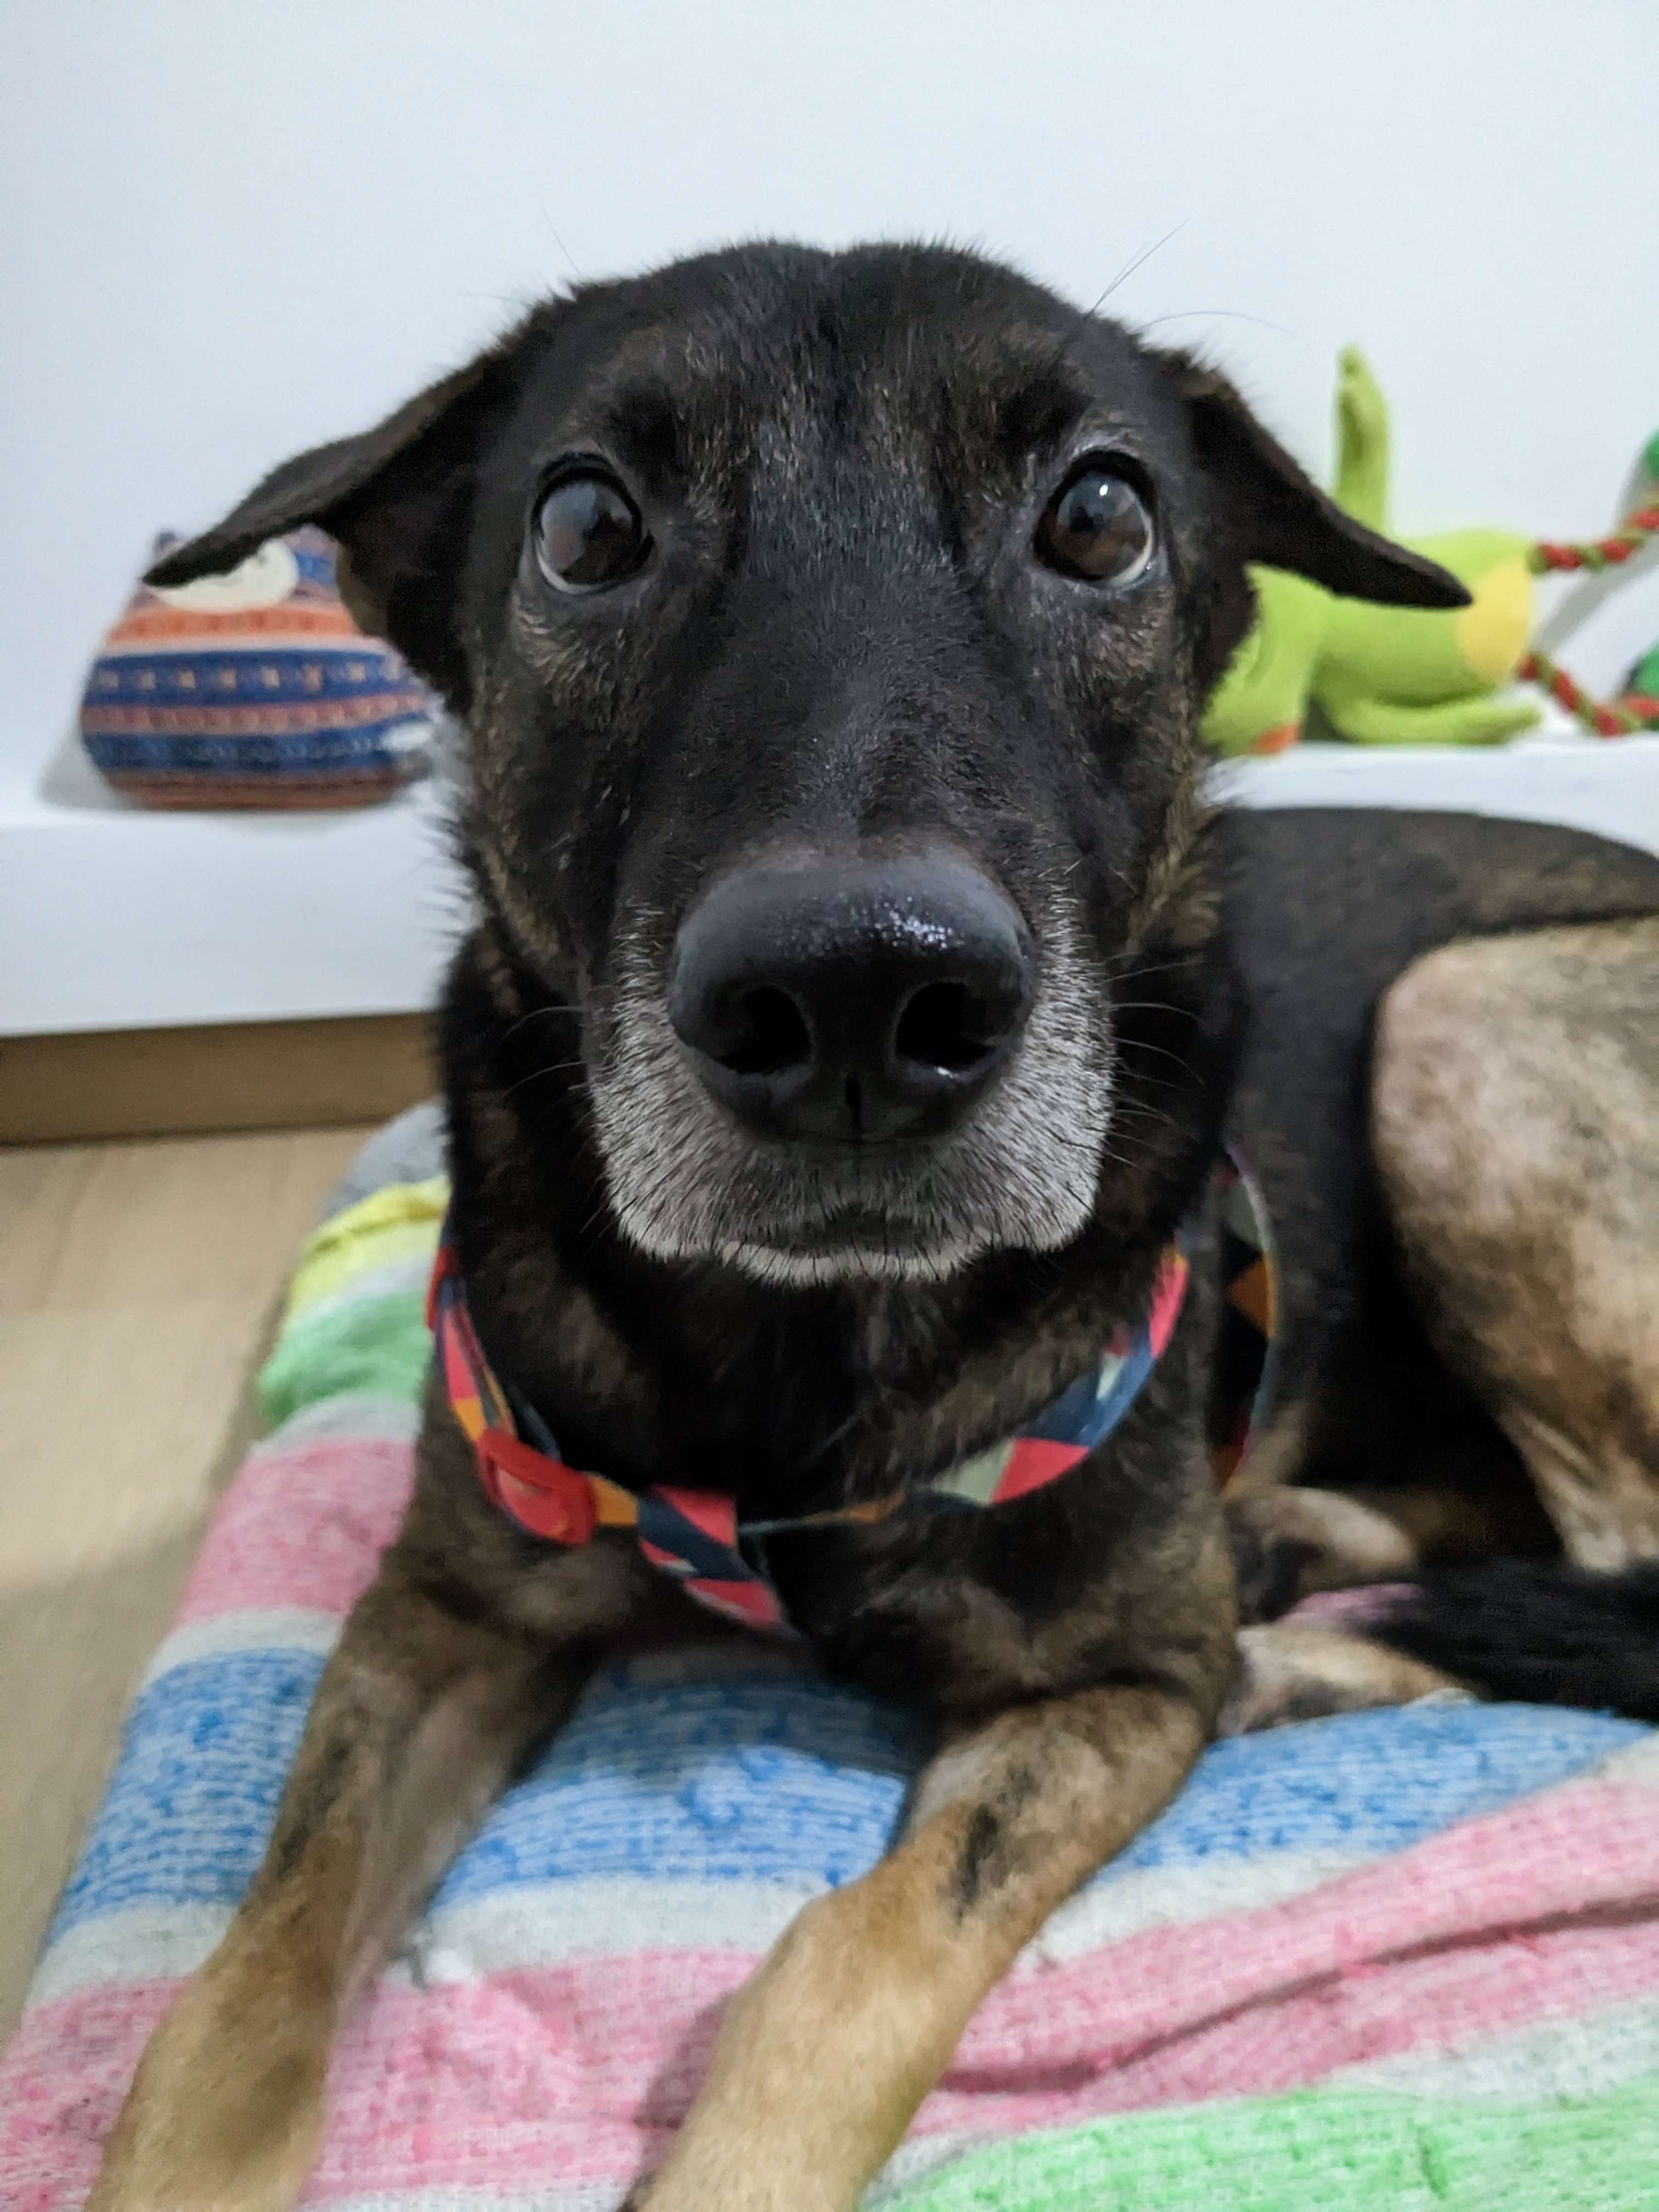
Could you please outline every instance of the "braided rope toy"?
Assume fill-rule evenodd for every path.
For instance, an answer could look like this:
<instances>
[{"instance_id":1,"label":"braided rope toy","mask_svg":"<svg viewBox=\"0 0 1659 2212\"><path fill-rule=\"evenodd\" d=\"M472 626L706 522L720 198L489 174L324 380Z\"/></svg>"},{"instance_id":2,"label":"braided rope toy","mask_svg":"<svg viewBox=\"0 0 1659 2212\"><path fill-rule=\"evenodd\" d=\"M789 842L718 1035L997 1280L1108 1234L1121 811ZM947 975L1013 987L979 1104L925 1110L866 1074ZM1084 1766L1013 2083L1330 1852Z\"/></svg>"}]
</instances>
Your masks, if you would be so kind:
<instances>
[{"instance_id":1,"label":"braided rope toy","mask_svg":"<svg viewBox=\"0 0 1659 2212\"><path fill-rule=\"evenodd\" d=\"M1600 700L1585 692L1562 667L1535 650L1524 656L1516 672L1520 680L1539 686L1595 735L1613 738L1659 727L1659 697L1634 688L1613 701ZM1539 541L1528 551L1528 567L1533 574L1597 573L1626 563L1659 533L1659 499L1638 507L1608 537L1586 541ZM1649 443L1644 459L1649 474L1659 478L1659 435Z\"/></svg>"},{"instance_id":2,"label":"braided rope toy","mask_svg":"<svg viewBox=\"0 0 1659 2212\"><path fill-rule=\"evenodd\" d=\"M1659 532L1659 503L1658 500L1632 511L1612 534L1601 539L1575 542L1538 541L1528 551L1528 564L1533 574L1580 571L1597 572L1624 564Z\"/></svg>"},{"instance_id":3,"label":"braided rope toy","mask_svg":"<svg viewBox=\"0 0 1659 2212\"><path fill-rule=\"evenodd\" d=\"M1516 671L1517 678L1542 689L1595 735L1617 738L1659 727L1659 698L1632 690L1614 701L1602 701L1584 691L1569 674L1545 655L1534 651L1524 657Z\"/></svg>"}]
</instances>

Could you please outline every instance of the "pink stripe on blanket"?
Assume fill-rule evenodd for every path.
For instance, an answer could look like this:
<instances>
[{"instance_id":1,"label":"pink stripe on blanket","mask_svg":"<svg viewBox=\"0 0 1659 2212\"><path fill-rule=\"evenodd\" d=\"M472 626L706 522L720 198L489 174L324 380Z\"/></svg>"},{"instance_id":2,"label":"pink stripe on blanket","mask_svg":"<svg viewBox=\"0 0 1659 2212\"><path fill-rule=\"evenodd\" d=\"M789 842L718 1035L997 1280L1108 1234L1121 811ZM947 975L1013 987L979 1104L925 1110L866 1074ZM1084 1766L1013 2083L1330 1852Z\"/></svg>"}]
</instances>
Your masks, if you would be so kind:
<instances>
[{"instance_id":1,"label":"pink stripe on blanket","mask_svg":"<svg viewBox=\"0 0 1659 2212\"><path fill-rule=\"evenodd\" d=\"M343 2040L331 2077L329 2134L306 2202L319 2204L360 2193L435 2187L523 2189L588 2181L621 2184L659 2159L706 2064L720 2004L754 1963L739 1953L690 1953L579 1963L422 1991L396 1986L380 1990ZM1184 2036L1084 2065L1042 2066L1022 2048L1020 2027L994 1995L981 2010L945 2081L917 2116L916 2134L1006 2135L1156 2104L1273 2092L1316 2082L1340 2065L1414 2050L1463 2046L1540 2019L1581 2016L1659 1987L1659 1925L1638 1932L1603 1925L1555 1929L1527 1943L1423 1955L1240 2011ZM65 2212L80 2203L143 2039L172 1991L152 1986L64 2000L44 2046L26 2028L7 2070L9 2124L0 2148L6 2203L19 2212ZM67 2048L79 2061L66 2079L61 2057ZM1109 1960L1089 1961L1097 1978L1110 1971Z\"/></svg>"},{"instance_id":2,"label":"pink stripe on blanket","mask_svg":"<svg viewBox=\"0 0 1659 2212\"><path fill-rule=\"evenodd\" d=\"M1006 2083L1015 2093L999 2098L996 2127L1024 2130L1073 2124L1109 2112L1224 2096L1258 2096L1310 2087L1346 2067L1414 2053L1466 2053L1510 2032L1546 2022L1586 2019L1603 2008L1659 1992L1659 1919L1635 1929L1593 1922L1558 1928L1517 1941L1496 1935L1464 1945L1346 1969L1297 1992L1279 1992L1240 2006L1229 2014L1097 2065L1085 2079L1063 2068L1032 2078L1014 2025L979 2077L980 2095L952 2105L948 2093L964 2070L960 2061L929 2120L940 2127L986 2126L986 2091Z\"/></svg>"},{"instance_id":3,"label":"pink stripe on blanket","mask_svg":"<svg viewBox=\"0 0 1659 2212\"><path fill-rule=\"evenodd\" d=\"M187 1583L179 1617L180 1626L240 1608L313 1607L343 1616L371 1580L380 1555L397 1531L412 1482L412 1452L405 1442L343 1439L257 1455L237 1474L214 1518Z\"/></svg>"},{"instance_id":4,"label":"pink stripe on blanket","mask_svg":"<svg viewBox=\"0 0 1659 2212\"><path fill-rule=\"evenodd\" d=\"M1079 2122L1091 2114L1200 2097L1267 2093L1317 2081L1344 2065L1413 2051L1463 2048L1540 2020L1574 2018L1659 1990L1659 1850L1655 1793L1637 1784L1579 1784L1464 1827L1275 1908L1139 1936L1002 1984L979 2011L944 2082L919 2115L919 2132L1002 2133ZM658 2156L704 2064L720 2003L753 1964L745 1954L723 1949L597 1957L428 1989L382 1986L343 2039L332 2081L330 2135L309 2202L378 2189L621 2180ZM77 2203L143 2039L169 1992L155 1984L80 1991L28 2015L3 2072L9 2132L0 2167L19 2212L55 2212Z\"/></svg>"},{"instance_id":5,"label":"pink stripe on blanket","mask_svg":"<svg viewBox=\"0 0 1659 2212\"><path fill-rule=\"evenodd\" d=\"M1155 2039L1192 2033L1240 2007L1292 2002L1316 1983L1352 1972L1405 1972L1413 1957L1440 1949L1450 1955L1512 1942L1516 1958L1559 1923L1589 1941L1610 1924L1634 1948L1659 1926L1659 1792L1638 1783L1594 1780L1567 1784L1486 1817L1473 1820L1275 1906L1135 1935L1076 1962L1010 1982L998 1996L1018 2046L1036 2070L1087 2068L1110 2056L1122 2060ZM1659 1961L1650 1961L1638 1986L1659 1989ZM1334 2050L1329 2065L1347 2063Z\"/></svg>"}]
</instances>

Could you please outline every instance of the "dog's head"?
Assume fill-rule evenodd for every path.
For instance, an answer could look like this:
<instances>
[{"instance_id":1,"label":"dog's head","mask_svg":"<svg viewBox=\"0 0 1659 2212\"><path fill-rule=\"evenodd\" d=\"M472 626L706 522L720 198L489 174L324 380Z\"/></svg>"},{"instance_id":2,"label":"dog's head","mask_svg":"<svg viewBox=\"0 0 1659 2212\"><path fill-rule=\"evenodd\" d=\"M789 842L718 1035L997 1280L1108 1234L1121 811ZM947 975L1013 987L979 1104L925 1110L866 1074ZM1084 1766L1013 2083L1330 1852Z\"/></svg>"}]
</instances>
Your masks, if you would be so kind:
<instances>
[{"instance_id":1,"label":"dog's head","mask_svg":"<svg viewBox=\"0 0 1659 2212\"><path fill-rule=\"evenodd\" d=\"M1049 1250L1073 1239L1091 1214L1114 1103L1112 983L1152 925L1196 831L1199 711L1250 619L1247 562L1291 568L1338 592L1422 607L1462 603L1449 577L1358 525L1312 486L1220 378L972 255L913 246L830 252L758 246L696 259L538 307L495 349L368 432L285 464L213 532L166 556L154 580L173 584L234 565L268 537L314 520L340 540L350 604L447 696L471 734L467 841L483 902L520 963L578 1018L582 1065L617 1225L651 1255L725 1260L771 1281L941 1275L989 1248Z\"/></svg>"}]
</instances>

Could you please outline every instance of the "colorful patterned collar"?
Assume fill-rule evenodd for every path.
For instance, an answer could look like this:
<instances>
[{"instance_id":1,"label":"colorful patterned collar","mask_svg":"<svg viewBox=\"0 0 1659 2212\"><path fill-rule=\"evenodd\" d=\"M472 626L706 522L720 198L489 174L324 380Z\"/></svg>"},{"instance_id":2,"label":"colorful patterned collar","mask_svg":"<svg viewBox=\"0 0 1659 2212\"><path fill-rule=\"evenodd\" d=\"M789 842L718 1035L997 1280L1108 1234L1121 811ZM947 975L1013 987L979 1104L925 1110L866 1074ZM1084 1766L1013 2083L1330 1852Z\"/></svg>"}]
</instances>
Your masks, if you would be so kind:
<instances>
[{"instance_id":1,"label":"colorful patterned collar","mask_svg":"<svg viewBox=\"0 0 1659 2212\"><path fill-rule=\"evenodd\" d=\"M1008 1440L879 1501L782 1521L738 1522L735 1499L722 1493L659 1484L637 1493L601 1475L568 1466L536 1410L497 1378L477 1338L446 1221L428 1296L428 1321L450 1404L473 1447L479 1477L492 1502L527 1532L550 1541L579 1546L601 1528L633 1528L642 1554L707 1607L758 1629L786 1633L789 1627L763 1559L768 1536L812 1528L878 1522L897 1512L961 1512L995 1508L1047 1486L1086 1458L1123 1419L1170 1339L1184 1299L1190 1268L1180 1239L1164 1250L1145 1318L1115 1334L1098 1363ZM1212 1448L1222 1480L1236 1467L1271 1390L1277 1299L1265 1214L1251 1182L1231 1158L1219 1168L1225 1304Z\"/></svg>"}]
</instances>

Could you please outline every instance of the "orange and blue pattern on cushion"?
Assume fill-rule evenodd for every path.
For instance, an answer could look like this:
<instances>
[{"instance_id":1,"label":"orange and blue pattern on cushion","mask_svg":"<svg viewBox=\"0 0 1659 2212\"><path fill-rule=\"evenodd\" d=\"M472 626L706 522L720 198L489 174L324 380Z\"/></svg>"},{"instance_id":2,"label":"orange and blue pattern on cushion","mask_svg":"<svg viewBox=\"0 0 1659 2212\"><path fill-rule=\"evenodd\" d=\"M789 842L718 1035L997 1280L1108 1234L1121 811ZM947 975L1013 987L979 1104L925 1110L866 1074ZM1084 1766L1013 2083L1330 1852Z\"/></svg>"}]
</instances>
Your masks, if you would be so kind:
<instances>
[{"instance_id":1,"label":"orange and blue pattern on cushion","mask_svg":"<svg viewBox=\"0 0 1659 2212\"><path fill-rule=\"evenodd\" d=\"M79 715L82 743L94 764L116 788L148 805L178 807L319 807L356 804L390 794L422 767L438 712L431 696L392 647L358 630L337 590L333 544L321 531L307 527L264 544L229 574L164 589L139 583L121 617L102 641L88 677ZM157 559L174 540L163 536L152 550Z\"/></svg>"}]
</instances>

